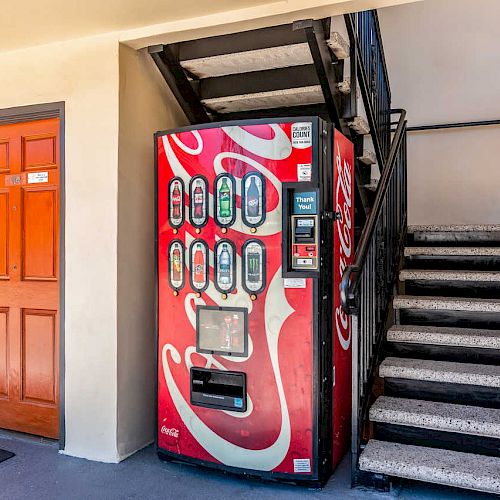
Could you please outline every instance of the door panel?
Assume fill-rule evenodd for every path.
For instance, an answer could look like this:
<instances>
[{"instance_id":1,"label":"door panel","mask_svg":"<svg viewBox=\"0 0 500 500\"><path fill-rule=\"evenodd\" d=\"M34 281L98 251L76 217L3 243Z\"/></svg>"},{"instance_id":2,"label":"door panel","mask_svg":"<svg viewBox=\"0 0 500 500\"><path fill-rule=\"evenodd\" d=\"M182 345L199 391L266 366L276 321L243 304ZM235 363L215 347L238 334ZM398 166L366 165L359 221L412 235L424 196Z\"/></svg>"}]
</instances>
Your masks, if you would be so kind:
<instances>
[{"instance_id":1,"label":"door panel","mask_svg":"<svg viewBox=\"0 0 500 500\"><path fill-rule=\"evenodd\" d=\"M42 134L44 135L28 136L22 138L23 148L23 170L25 171L43 168L45 169L57 167L56 160L57 153L56 136L52 134Z\"/></svg>"},{"instance_id":2,"label":"door panel","mask_svg":"<svg viewBox=\"0 0 500 500\"><path fill-rule=\"evenodd\" d=\"M0 190L0 279L8 279L8 267L9 245L9 204L9 195L8 190Z\"/></svg>"},{"instance_id":3,"label":"door panel","mask_svg":"<svg viewBox=\"0 0 500 500\"><path fill-rule=\"evenodd\" d=\"M55 311L50 311L23 310L22 353L22 400L27 401L42 402L53 405L55 404L55 397L56 375L54 354L55 350Z\"/></svg>"},{"instance_id":4,"label":"door panel","mask_svg":"<svg viewBox=\"0 0 500 500\"><path fill-rule=\"evenodd\" d=\"M0 173L7 173L9 170L9 143L8 139L1 139L0 137Z\"/></svg>"},{"instance_id":5,"label":"door panel","mask_svg":"<svg viewBox=\"0 0 500 500\"><path fill-rule=\"evenodd\" d=\"M59 119L50 119L17 124L0 126L0 427L55 438L59 435L59 204Z\"/></svg>"},{"instance_id":6,"label":"door panel","mask_svg":"<svg viewBox=\"0 0 500 500\"><path fill-rule=\"evenodd\" d=\"M55 188L44 189L34 188L25 188L23 192L23 222L22 235L24 243L23 248L23 275L25 279L56 279L55 261L56 249L56 229L55 225L56 211Z\"/></svg>"},{"instance_id":7,"label":"door panel","mask_svg":"<svg viewBox=\"0 0 500 500\"><path fill-rule=\"evenodd\" d=\"M6 398L8 395L8 379L9 375L8 370L8 341L7 318L7 310L3 309L0 309L0 398Z\"/></svg>"}]
</instances>

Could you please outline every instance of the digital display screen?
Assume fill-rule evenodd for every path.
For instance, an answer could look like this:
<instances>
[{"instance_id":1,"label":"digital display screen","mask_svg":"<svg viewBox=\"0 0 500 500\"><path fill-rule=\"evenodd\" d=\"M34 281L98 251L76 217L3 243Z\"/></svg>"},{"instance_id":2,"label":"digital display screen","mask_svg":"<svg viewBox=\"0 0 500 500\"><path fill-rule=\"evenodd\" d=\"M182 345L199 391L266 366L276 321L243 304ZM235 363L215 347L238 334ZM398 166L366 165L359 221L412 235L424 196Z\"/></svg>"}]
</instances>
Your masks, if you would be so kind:
<instances>
[{"instance_id":1,"label":"digital display screen","mask_svg":"<svg viewBox=\"0 0 500 500\"><path fill-rule=\"evenodd\" d=\"M197 306L197 352L216 353L235 356L247 356L247 319L248 311L244 308L228 307L224 308L207 306Z\"/></svg>"},{"instance_id":2,"label":"digital display screen","mask_svg":"<svg viewBox=\"0 0 500 500\"><path fill-rule=\"evenodd\" d=\"M313 227L314 225L314 220L312 219L298 219L297 222L297 227Z\"/></svg>"}]
</instances>

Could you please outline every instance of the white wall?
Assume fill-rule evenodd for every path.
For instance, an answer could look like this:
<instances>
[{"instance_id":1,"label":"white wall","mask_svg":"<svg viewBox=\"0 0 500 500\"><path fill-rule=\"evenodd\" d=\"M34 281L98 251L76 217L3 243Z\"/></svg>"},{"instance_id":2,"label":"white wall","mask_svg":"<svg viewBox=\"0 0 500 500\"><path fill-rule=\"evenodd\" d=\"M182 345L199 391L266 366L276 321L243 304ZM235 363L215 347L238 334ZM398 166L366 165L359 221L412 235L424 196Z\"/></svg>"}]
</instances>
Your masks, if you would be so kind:
<instances>
[{"instance_id":1,"label":"white wall","mask_svg":"<svg viewBox=\"0 0 500 500\"><path fill-rule=\"evenodd\" d=\"M59 101L66 102L66 143L65 164L66 172L65 263L66 267L65 322L65 395L66 441L65 453L105 461L116 461L118 457L116 439L117 360L116 355L117 305L117 258L116 249L117 227L118 95L118 42L109 36L86 39L0 54L0 108Z\"/></svg>"},{"instance_id":2,"label":"white wall","mask_svg":"<svg viewBox=\"0 0 500 500\"><path fill-rule=\"evenodd\" d=\"M155 404L155 340L154 329L155 307L154 256L154 160L153 137L154 132L187 124L186 120L178 105L146 51L137 52L130 48L120 46L120 108L118 194L118 432L118 452L121 459L154 440Z\"/></svg>"},{"instance_id":3,"label":"white wall","mask_svg":"<svg viewBox=\"0 0 500 500\"><path fill-rule=\"evenodd\" d=\"M418 3L380 9L379 14L392 92L393 107L404 107L408 112L408 125L418 125L500 119L500 43L498 21L500 17L500 3L496 0L426 0ZM495 151L500 141L500 127L480 127L443 131L410 133L408 137L409 222L413 224L454 223L500 223L500 205L499 201L500 175Z\"/></svg>"}]
</instances>

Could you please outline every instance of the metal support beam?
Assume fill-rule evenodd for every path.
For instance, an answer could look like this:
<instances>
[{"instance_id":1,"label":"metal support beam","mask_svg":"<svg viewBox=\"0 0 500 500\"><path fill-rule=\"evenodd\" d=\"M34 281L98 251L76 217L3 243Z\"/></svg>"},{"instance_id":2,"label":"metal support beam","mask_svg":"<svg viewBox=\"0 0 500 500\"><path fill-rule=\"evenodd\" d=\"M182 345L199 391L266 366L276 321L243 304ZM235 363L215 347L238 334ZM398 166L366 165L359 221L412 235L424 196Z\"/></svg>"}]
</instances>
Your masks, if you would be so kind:
<instances>
[{"instance_id":1,"label":"metal support beam","mask_svg":"<svg viewBox=\"0 0 500 500\"><path fill-rule=\"evenodd\" d=\"M268 70L248 72L243 74L235 74L218 77L210 77L191 82L193 87L198 94L201 100L222 97L271 91L276 91L294 88L319 85L320 84L313 65L302 65Z\"/></svg>"},{"instance_id":2,"label":"metal support beam","mask_svg":"<svg viewBox=\"0 0 500 500\"><path fill-rule=\"evenodd\" d=\"M200 101L199 97L193 89L184 71L179 63L178 59L168 45L157 45L147 48L150 54L161 73L167 84L173 93L185 114L191 124L205 123L212 121Z\"/></svg>"},{"instance_id":3,"label":"metal support beam","mask_svg":"<svg viewBox=\"0 0 500 500\"><path fill-rule=\"evenodd\" d=\"M187 41L178 43L179 55L179 60L183 61L187 60L218 56L228 54L278 47L306 42L303 32L295 32L291 30L289 24L267 27L243 32L204 38L196 40Z\"/></svg>"},{"instance_id":4,"label":"metal support beam","mask_svg":"<svg viewBox=\"0 0 500 500\"><path fill-rule=\"evenodd\" d=\"M327 38L322 21L309 19L293 22L293 31L304 30L322 90L329 116L330 119L343 134L349 137L350 133L346 123L342 118L342 114L339 101L340 101L339 92L337 85L341 80L337 78L335 68L340 62L330 51L327 44Z\"/></svg>"}]
</instances>

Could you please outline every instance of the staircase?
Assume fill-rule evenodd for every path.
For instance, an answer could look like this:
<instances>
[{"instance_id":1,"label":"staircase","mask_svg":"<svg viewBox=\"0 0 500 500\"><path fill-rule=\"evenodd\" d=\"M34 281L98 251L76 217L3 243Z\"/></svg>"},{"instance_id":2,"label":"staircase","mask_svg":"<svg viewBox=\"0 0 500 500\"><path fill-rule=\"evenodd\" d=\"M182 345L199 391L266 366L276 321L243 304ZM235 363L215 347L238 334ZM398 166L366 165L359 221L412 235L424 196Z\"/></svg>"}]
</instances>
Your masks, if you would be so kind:
<instances>
[{"instance_id":1,"label":"staircase","mask_svg":"<svg viewBox=\"0 0 500 500\"><path fill-rule=\"evenodd\" d=\"M417 480L500 495L500 225L492 226L408 226L407 245L404 250L404 267L399 273L398 293L393 300L395 324L389 328L382 349L385 357L378 368L379 385L384 389L369 409L371 437L359 457L359 468L366 473Z\"/></svg>"}]
</instances>

